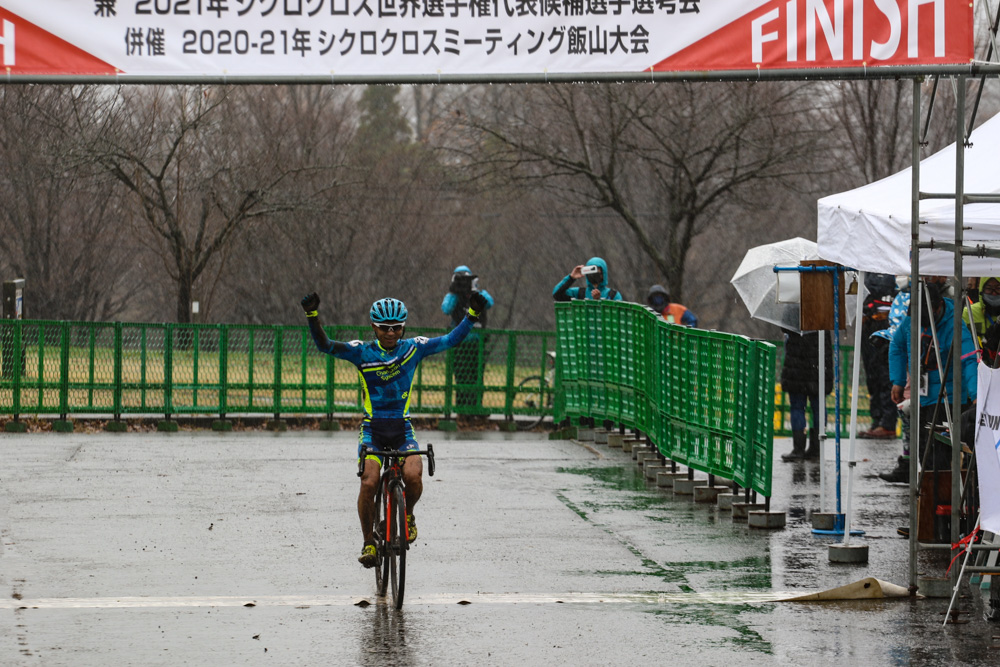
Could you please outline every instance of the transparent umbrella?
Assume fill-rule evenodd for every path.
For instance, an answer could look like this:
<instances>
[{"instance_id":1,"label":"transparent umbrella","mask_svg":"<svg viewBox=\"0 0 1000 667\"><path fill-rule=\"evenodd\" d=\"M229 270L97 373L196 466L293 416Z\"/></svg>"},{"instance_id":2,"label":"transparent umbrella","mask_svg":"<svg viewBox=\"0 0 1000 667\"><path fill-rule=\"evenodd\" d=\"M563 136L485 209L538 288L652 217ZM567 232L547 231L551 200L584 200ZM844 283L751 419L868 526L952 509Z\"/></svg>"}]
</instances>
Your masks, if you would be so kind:
<instances>
[{"instance_id":1,"label":"transparent umbrella","mask_svg":"<svg viewBox=\"0 0 1000 667\"><path fill-rule=\"evenodd\" d=\"M788 330L800 332L800 305L798 297L799 274L794 272L781 272L780 300L779 298L779 274L774 271L774 267L795 267L803 260L820 260L816 242L798 237L749 249L731 281L753 318L771 323ZM842 317L846 317L848 325L853 322L857 297L864 298L864 289L862 284L858 296L848 295Z\"/></svg>"}]
</instances>

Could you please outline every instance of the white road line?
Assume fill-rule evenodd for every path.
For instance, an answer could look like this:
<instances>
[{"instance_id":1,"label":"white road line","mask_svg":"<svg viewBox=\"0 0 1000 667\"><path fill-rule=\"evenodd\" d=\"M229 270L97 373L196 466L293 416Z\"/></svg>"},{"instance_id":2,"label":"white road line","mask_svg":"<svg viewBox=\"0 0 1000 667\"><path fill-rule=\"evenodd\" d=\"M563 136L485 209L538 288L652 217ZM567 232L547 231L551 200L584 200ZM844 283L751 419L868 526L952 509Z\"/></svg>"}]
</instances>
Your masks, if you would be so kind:
<instances>
[{"instance_id":1,"label":"white road line","mask_svg":"<svg viewBox=\"0 0 1000 667\"><path fill-rule=\"evenodd\" d=\"M18 610L23 609L148 608L225 607L313 607L366 606L377 601L377 597L323 596L195 596L155 597L136 597L0 599L0 609ZM799 591L794 593L776 592L724 592L703 594L678 592L672 593L619 593L605 594L597 593L539 594L479 594L463 597L448 595L414 596L406 599L406 606L462 604L647 604L711 604L728 605L759 604L779 601L803 594Z\"/></svg>"}]
</instances>

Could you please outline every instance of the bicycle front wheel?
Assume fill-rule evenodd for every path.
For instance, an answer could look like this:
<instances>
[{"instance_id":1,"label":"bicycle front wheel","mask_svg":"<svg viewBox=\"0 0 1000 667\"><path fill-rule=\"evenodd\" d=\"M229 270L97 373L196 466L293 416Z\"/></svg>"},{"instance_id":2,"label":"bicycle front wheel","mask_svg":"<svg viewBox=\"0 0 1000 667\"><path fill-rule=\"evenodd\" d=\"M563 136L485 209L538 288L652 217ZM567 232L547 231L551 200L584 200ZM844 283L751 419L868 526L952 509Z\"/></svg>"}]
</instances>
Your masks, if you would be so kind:
<instances>
[{"instance_id":1,"label":"bicycle front wheel","mask_svg":"<svg viewBox=\"0 0 1000 667\"><path fill-rule=\"evenodd\" d=\"M394 605L396 609L401 609L403 602L405 583L406 553L408 548L404 491L402 486L397 486L393 491L393 500L390 521L390 578Z\"/></svg>"},{"instance_id":2,"label":"bicycle front wheel","mask_svg":"<svg viewBox=\"0 0 1000 667\"><path fill-rule=\"evenodd\" d=\"M375 568L377 596L385 597L388 585L389 563L387 556L386 523L387 504L388 500L384 485L380 484L377 491L375 504L377 508L373 530L373 538L376 548L377 558Z\"/></svg>"},{"instance_id":3,"label":"bicycle front wheel","mask_svg":"<svg viewBox=\"0 0 1000 667\"><path fill-rule=\"evenodd\" d=\"M533 429L541 423L545 416L543 408L547 401L551 403L551 396L546 380L540 376L532 376L520 381L514 400L514 406L527 409L528 415L522 415L522 419L515 419L516 429L525 431Z\"/></svg>"}]
</instances>

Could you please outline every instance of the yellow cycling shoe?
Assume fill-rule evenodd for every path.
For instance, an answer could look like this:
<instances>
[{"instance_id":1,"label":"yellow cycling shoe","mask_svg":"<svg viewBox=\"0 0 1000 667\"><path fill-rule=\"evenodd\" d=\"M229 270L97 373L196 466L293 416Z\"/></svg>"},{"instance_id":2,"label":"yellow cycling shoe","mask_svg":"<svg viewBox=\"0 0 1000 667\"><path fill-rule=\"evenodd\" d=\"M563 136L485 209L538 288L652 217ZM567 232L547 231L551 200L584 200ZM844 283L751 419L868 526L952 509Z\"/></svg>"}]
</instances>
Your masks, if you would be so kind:
<instances>
[{"instance_id":1,"label":"yellow cycling shoe","mask_svg":"<svg viewBox=\"0 0 1000 667\"><path fill-rule=\"evenodd\" d=\"M375 546L371 544L367 544L363 548L361 556L359 556L358 561L366 568L370 568L376 565L377 557Z\"/></svg>"},{"instance_id":2,"label":"yellow cycling shoe","mask_svg":"<svg viewBox=\"0 0 1000 667\"><path fill-rule=\"evenodd\" d=\"M417 537L417 529L414 517L411 513L406 515L408 538L408 542L411 543L415 541Z\"/></svg>"}]
</instances>

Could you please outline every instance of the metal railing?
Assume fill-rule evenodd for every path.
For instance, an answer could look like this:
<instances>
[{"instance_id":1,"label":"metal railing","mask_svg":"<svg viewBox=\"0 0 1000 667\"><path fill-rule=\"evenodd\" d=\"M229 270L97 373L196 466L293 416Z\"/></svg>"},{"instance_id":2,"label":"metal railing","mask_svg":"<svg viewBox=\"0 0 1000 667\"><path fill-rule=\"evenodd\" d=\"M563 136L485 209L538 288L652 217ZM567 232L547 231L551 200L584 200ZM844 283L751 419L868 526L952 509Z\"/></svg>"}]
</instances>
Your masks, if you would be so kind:
<instances>
[{"instance_id":1,"label":"metal railing","mask_svg":"<svg viewBox=\"0 0 1000 667\"><path fill-rule=\"evenodd\" d=\"M736 335L670 325L642 305L609 301L578 301L556 304L557 338L556 419L579 416L609 421L644 432L661 453L670 460L729 480L770 497L771 491L772 442L774 429L775 345Z\"/></svg>"},{"instance_id":2,"label":"metal railing","mask_svg":"<svg viewBox=\"0 0 1000 667\"><path fill-rule=\"evenodd\" d=\"M304 326L196 325L133 323L101 323L25 320L0 322L0 415L43 414L91 414L117 416L132 414L311 414L362 413L361 396L354 367L317 352ZM424 361L414 386L413 414L491 414L552 416L551 382L524 383L526 378L547 378L546 354L555 350L555 338L552 332L489 330L474 333L460 348ZM779 386L774 395L773 427L775 435L788 435L789 400ZM842 415L848 414L850 402L847 380L854 349L841 345ZM360 339L369 335L367 327L326 327L330 336L342 340ZM860 389L859 415L867 416L868 395L863 382ZM776 342L775 377L779 377L784 347ZM440 335L444 329L413 329L415 335ZM832 430L833 395L827 397L829 426Z\"/></svg>"},{"instance_id":3,"label":"metal railing","mask_svg":"<svg viewBox=\"0 0 1000 667\"><path fill-rule=\"evenodd\" d=\"M362 395L355 366L317 351L305 326L142 323L107 323L23 320L0 321L0 414L107 415L115 418L132 414L215 414L332 415L336 413L363 414ZM545 374L547 353L555 346L552 332L476 330L459 347L425 359L417 371L410 403L411 413L446 416L465 414L535 415L552 410L537 402L537 394L521 397L518 384L528 377ZM345 341L372 337L368 327L326 326L329 337ZM407 334L431 336L444 334L446 330L414 328Z\"/></svg>"}]
</instances>

